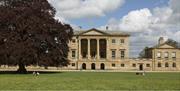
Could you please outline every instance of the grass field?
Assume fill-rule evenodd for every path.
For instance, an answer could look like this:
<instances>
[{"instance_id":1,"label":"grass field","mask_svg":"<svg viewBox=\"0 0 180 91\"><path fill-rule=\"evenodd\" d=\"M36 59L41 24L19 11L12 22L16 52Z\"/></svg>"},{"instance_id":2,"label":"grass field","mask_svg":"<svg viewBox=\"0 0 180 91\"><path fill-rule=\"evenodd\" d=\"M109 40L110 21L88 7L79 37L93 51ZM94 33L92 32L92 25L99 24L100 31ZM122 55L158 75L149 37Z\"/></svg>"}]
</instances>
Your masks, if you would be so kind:
<instances>
[{"instance_id":1,"label":"grass field","mask_svg":"<svg viewBox=\"0 0 180 91\"><path fill-rule=\"evenodd\" d=\"M64 72L60 73L52 73L40 74L40 75L36 77L31 74L22 75L16 74L0 74L0 89L3 90L180 90L180 73L146 73L146 75L145 76L135 75L135 73L123 73L119 72L115 73L109 72Z\"/></svg>"}]
</instances>

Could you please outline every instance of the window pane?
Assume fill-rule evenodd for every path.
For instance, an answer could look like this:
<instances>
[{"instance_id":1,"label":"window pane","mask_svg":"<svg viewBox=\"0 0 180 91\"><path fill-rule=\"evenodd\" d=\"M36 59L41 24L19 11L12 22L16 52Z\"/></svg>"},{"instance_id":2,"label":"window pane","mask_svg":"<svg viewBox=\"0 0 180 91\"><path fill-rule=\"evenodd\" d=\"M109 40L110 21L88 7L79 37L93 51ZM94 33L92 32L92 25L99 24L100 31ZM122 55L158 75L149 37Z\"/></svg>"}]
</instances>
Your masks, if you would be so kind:
<instances>
[{"instance_id":1,"label":"window pane","mask_svg":"<svg viewBox=\"0 0 180 91\"><path fill-rule=\"evenodd\" d=\"M72 66L75 66L75 63L72 63Z\"/></svg>"},{"instance_id":2,"label":"window pane","mask_svg":"<svg viewBox=\"0 0 180 91\"><path fill-rule=\"evenodd\" d=\"M165 63L165 67L169 67L169 64L167 63Z\"/></svg>"},{"instance_id":3,"label":"window pane","mask_svg":"<svg viewBox=\"0 0 180 91\"><path fill-rule=\"evenodd\" d=\"M77 41L74 39L72 39L72 43L75 43Z\"/></svg>"},{"instance_id":4,"label":"window pane","mask_svg":"<svg viewBox=\"0 0 180 91\"><path fill-rule=\"evenodd\" d=\"M165 52L164 56L165 54L165 58L168 58L169 57L169 53L167 52Z\"/></svg>"},{"instance_id":5,"label":"window pane","mask_svg":"<svg viewBox=\"0 0 180 91\"><path fill-rule=\"evenodd\" d=\"M123 50L119 51L121 52L121 58L124 58L125 56L125 51Z\"/></svg>"},{"instance_id":6,"label":"window pane","mask_svg":"<svg viewBox=\"0 0 180 91\"><path fill-rule=\"evenodd\" d=\"M121 67L124 67L125 65L126 64L121 64Z\"/></svg>"},{"instance_id":7,"label":"window pane","mask_svg":"<svg viewBox=\"0 0 180 91\"><path fill-rule=\"evenodd\" d=\"M115 50L113 50L112 53L112 58L115 58L116 52L115 54Z\"/></svg>"},{"instance_id":8,"label":"window pane","mask_svg":"<svg viewBox=\"0 0 180 91\"><path fill-rule=\"evenodd\" d=\"M75 50L73 50L72 53L72 57L75 58L76 56Z\"/></svg>"},{"instance_id":9,"label":"window pane","mask_svg":"<svg viewBox=\"0 0 180 91\"><path fill-rule=\"evenodd\" d=\"M176 52L173 52L172 54L172 58L176 58Z\"/></svg>"},{"instance_id":10,"label":"window pane","mask_svg":"<svg viewBox=\"0 0 180 91\"><path fill-rule=\"evenodd\" d=\"M113 62L112 67L115 67L115 64Z\"/></svg>"},{"instance_id":11,"label":"window pane","mask_svg":"<svg viewBox=\"0 0 180 91\"><path fill-rule=\"evenodd\" d=\"M121 38L120 43L124 43L124 39L122 39Z\"/></svg>"},{"instance_id":12,"label":"window pane","mask_svg":"<svg viewBox=\"0 0 180 91\"><path fill-rule=\"evenodd\" d=\"M162 57L161 56L161 52L158 52L157 55L158 58Z\"/></svg>"},{"instance_id":13,"label":"window pane","mask_svg":"<svg viewBox=\"0 0 180 91\"><path fill-rule=\"evenodd\" d=\"M176 67L176 63L174 63L173 62L172 67Z\"/></svg>"},{"instance_id":14,"label":"window pane","mask_svg":"<svg viewBox=\"0 0 180 91\"><path fill-rule=\"evenodd\" d=\"M136 64L134 64L131 66L136 67Z\"/></svg>"},{"instance_id":15,"label":"window pane","mask_svg":"<svg viewBox=\"0 0 180 91\"><path fill-rule=\"evenodd\" d=\"M146 64L146 67L150 67L150 64Z\"/></svg>"},{"instance_id":16,"label":"window pane","mask_svg":"<svg viewBox=\"0 0 180 91\"><path fill-rule=\"evenodd\" d=\"M158 63L158 67L161 67L161 63Z\"/></svg>"},{"instance_id":17,"label":"window pane","mask_svg":"<svg viewBox=\"0 0 180 91\"><path fill-rule=\"evenodd\" d=\"M116 40L114 39L112 39L112 43L116 43Z\"/></svg>"}]
</instances>

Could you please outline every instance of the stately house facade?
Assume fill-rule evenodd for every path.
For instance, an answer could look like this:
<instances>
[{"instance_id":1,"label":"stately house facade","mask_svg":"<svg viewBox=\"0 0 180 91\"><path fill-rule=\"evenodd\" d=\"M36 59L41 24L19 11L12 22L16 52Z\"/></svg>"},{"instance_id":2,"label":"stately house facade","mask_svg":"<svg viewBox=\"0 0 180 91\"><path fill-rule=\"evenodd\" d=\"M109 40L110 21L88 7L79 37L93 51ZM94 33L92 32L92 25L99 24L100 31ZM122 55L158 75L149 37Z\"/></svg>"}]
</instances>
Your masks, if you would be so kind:
<instances>
[{"instance_id":1,"label":"stately house facade","mask_svg":"<svg viewBox=\"0 0 180 91\"><path fill-rule=\"evenodd\" d=\"M151 57L147 58L130 58L129 55L129 39L130 35L129 34L117 31L107 31L105 30L103 31L95 29L89 29L91 30L83 31L75 31L72 39L69 43L69 48L70 46L69 52L68 59L70 59L70 65L65 69L80 70L112 70L133 71L141 70L154 71L164 71L162 70L171 71L176 71L180 70L180 49L177 47L172 46L165 43L159 44L155 47L150 48L150 51L147 51L150 53ZM162 39L161 42L163 41Z\"/></svg>"}]
</instances>

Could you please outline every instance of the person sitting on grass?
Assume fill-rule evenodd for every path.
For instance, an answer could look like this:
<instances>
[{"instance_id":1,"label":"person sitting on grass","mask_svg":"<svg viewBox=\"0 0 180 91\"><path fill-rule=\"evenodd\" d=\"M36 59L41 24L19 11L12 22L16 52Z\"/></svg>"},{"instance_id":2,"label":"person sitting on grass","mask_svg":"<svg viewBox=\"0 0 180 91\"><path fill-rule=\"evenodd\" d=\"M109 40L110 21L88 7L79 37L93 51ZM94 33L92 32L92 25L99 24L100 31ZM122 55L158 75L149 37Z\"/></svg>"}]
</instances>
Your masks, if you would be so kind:
<instances>
[{"instance_id":1,"label":"person sitting on grass","mask_svg":"<svg viewBox=\"0 0 180 91\"><path fill-rule=\"evenodd\" d=\"M145 70L142 72L136 72L136 75L141 75L145 76Z\"/></svg>"},{"instance_id":2,"label":"person sitting on grass","mask_svg":"<svg viewBox=\"0 0 180 91\"><path fill-rule=\"evenodd\" d=\"M34 70L33 75L37 76L41 74L40 73L35 71Z\"/></svg>"},{"instance_id":3,"label":"person sitting on grass","mask_svg":"<svg viewBox=\"0 0 180 91\"><path fill-rule=\"evenodd\" d=\"M145 75L145 69L142 74L144 77Z\"/></svg>"}]
</instances>

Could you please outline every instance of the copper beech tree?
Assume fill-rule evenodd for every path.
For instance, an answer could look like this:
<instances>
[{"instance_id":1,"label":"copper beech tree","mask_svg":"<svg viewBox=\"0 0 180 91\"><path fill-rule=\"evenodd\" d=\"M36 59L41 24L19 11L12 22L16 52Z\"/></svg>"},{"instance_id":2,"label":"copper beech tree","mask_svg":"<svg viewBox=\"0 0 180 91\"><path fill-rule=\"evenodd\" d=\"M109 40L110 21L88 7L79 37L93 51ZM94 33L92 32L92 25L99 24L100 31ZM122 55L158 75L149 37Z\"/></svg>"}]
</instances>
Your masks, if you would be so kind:
<instances>
[{"instance_id":1,"label":"copper beech tree","mask_svg":"<svg viewBox=\"0 0 180 91\"><path fill-rule=\"evenodd\" d=\"M31 65L52 66L66 66L69 62L67 58L69 49L68 44L69 40L71 40L73 33L73 31L69 24L63 24L57 20L54 19L55 13L56 12L54 8L49 4L47 0L0 0L0 65L7 65L14 66L18 65L19 67L17 70L18 73L26 73L27 71L25 67L26 66Z\"/></svg>"}]
</instances>

